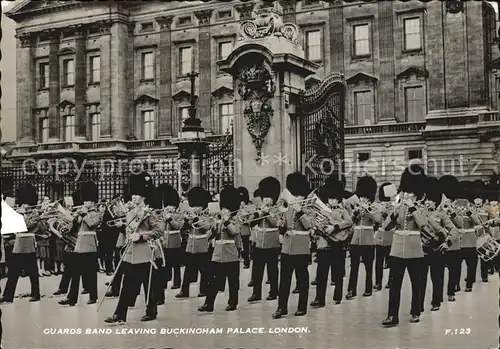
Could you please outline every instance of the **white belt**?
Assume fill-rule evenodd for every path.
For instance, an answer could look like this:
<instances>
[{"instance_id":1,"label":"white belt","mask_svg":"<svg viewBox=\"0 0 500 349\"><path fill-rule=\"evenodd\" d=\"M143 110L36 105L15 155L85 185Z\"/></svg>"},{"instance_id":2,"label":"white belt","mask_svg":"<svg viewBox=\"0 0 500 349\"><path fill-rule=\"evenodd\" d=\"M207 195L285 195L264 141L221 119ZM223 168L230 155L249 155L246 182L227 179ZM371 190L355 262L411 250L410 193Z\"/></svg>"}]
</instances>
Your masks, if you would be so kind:
<instances>
[{"instance_id":1,"label":"white belt","mask_svg":"<svg viewBox=\"0 0 500 349\"><path fill-rule=\"evenodd\" d=\"M79 233L78 231L78 236L94 236L97 234L93 231L80 231Z\"/></svg>"},{"instance_id":2,"label":"white belt","mask_svg":"<svg viewBox=\"0 0 500 349\"><path fill-rule=\"evenodd\" d=\"M167 231L169 235L180 234L180 230L174 230L172 231Z\"/></svg>"},{"instance_id":3,"label":"white belt","mask_svg":"<svg viewBox=\"0 0 500 349\"><path fill-rule=\"evenodd\" d=\"M202 239L207 238L208 235L206 234L202 234L204 235L191 235L192 238L197 239Z\"/></svg>"},{"instance_id":4,"label":"white belt","mask_svg":"<svg viewBox=\"0 0 500 349\"><path fill-rule=\"evenodd\" d=\"M33 233L20 233L16 234L21 238L22 237L35 237L35 234Z\"/></svg>"},{"instance_id":5,"label":"white belt","mask_svg":"<svg viewBox=\"0 0 500 349\"><path fill-rule=\"evenodd\" d=\"M359 226L354 226L355 231L356 230L359 230L364 229L362 230L369 229L373 229L373 226L365 226L361 225Z\"/></svg>"},{"instance_id":6,"label":"white belt","mask_svg":"<svg viewBox=\"0 0 500 349\"><path fill-rule=\"evenodd\" d=\"M288 233L291 235L301 235L303 236L311 234L308 232L310 231L289 231Z\"/></svg>"},{"instance_id":7,"label":"white belt","mask_svg":"<svg viewBox=\"0 0 500 349\"><path fill-rule=\"evenodd\" d=\"M278 230L278 228L264 228L264 230L262 231L267 232L277 232Z\"/></svg>"},{"instance_id":8,"label":"white belt","mask_svg":"<svg viewBox=\"0 0 500 349\"><path fill-rule=\"evenodd\" d=\"M395 233L396 235L407 236L411 236L411 235L415 236L419 236L420 234L420 232L418 231L409 231L405 230L405 231L400 230L396 230Z\"/></svg>"},{"instance_id":9,"label":"white belt","mask_svg":"<svg viewBox=\"0 0 500 349\"><path fill-rule=\"evenodd\" d=\"M215 240L215 243L218 244L235 244L235 241L233 240Z\"/></svg>"},{"instance_id":10,"label":"white belt","mask_svg":"<svg viewBox=\"0 0 500 349\"><path fill-rule=\"evenodd\" d=\"M474 228L471 228L467 229L461 229L461 232L465 234L466 233L475 233L475 229Z\"/></svg>"}]
</instances>

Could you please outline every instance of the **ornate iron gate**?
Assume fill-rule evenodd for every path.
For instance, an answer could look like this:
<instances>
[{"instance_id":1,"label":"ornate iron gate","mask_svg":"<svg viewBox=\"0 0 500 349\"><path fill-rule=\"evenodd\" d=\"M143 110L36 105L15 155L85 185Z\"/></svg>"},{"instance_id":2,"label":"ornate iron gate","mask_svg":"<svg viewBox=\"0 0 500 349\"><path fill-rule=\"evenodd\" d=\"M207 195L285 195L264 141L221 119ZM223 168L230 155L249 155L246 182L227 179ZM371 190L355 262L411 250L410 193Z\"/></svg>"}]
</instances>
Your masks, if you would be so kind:
<instances>
[{"instance_id":1,"label":"ornate iron gate","mask_svg":"<svg viewBox=\"0 0 500 349\"><path fill-rule=\"evenodd\" d=\"M320 84L301 93L300 138L300 148L302 169L314 189L322 185L328 176L334 171L344 172L344 123L345 101L345 86L343 74L333 73L323 79Z\"/></svg>"},{"instance_id":2,"label":"ornate iron gate","mask_svg":"<svg viewBox=\"0 0 500 349\"><path fill-rule=\"evenodd\" d=\"M209 141L209 146L207 155L205 159L204 166L205 170L202 182L205 189L206 189L213 194L218 193L225 185L234 185L234 154L233 135L232 132L224 135L208 136L206 141Z\"/></svg>"}]
</instances>

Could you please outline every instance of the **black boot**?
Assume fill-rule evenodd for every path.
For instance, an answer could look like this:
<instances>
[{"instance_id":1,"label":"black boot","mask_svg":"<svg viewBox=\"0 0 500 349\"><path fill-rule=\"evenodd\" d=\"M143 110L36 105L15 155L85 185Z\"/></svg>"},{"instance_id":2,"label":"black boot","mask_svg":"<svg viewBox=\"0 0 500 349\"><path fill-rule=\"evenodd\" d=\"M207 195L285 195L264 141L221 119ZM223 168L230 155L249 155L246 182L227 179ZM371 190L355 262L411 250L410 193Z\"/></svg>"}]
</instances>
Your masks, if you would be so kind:
<instances>
[{"instance_id":1,"label":"black boot","mask_svg":"<svg viewBox=\"0 0 500 349\"><path fill-rule=\"evenodd\" d=\"M252 295L249 299L248 297L248 302L253 302L260 301L261 299L261 297L257 297L256 295Z\"/></svg>"},{"instance_id":2,"label":"black boot","mask_svg":"<svg viewBox=\"0 0 500 349\"><path fill-rule=\"evenodd\" d=\"M274 319L278 319L283 317L281 316L286 316L287 314L287 312L285 311L283 311L279 309L277 311L272 314L272 318Z\"/></svg>"},{"instance_id":3,"label":"black boot","mask_svg":"<svg viewBox=\"0 0 500 349\"><path fill-rule=\"evenodd\" d=\"M189 298L189 294L185 293L182 291L181 291L174 297L177 298Z\"/></svg>"},{"instance_id":4,"label":"black boot","mask_svg":"<svg viewBox=\"0 0 500 349\"><path fill-rule=\"evenodd\" d=\"M224 309L227 311L233 311L237 309L237 306L235 305L229 305Z\"/></svg>"},{"instance_id":5,"label":"black boot","mask_svg":"<svg viewBox=\"0 0 500 349\"><path fill-rule=\"evenodd\" d=\"M124 324L125 322L125 320L121 319L115 314L109 317L104 320L106 323L115 324Z\"/></svg>"},{"instance_id":6,"label":"black boot","mask_svg":"<svg viewBox=\"0 0 500 349\"><path fill-rule=\"evenodd\" d=\"M392 316L388 316L384 321L382 321L381 325L384 327L388 328L390 327L394 327L399 325L399 320L396 318Z\"/></svg>"},{"instance_id":7,"label":"black boot","mask_svg":"<svg viewBox=\"0 0 500 349\"><path fill-rule=\"evenodd\" d=\"M212 312L214 311L214 307L212 306L208 306L207 304L203 304L202 306L198 308L198 311L201 312Z\"/></svg>"},{"instance_id":8,"label":"black boot","mask_svg":"<svg viewBox=\"0 0 500 349\"><path fill-rule=\"evenodd\" d=\"M325 307L325 303L323 302L318 301L320 300L315 300L310 303L311 308L312 307L317 308Z\"/></svg>"},{"instance_id":9,"label":"black boot","mask_svg":"<svg viewBox=\"0 0 500 349\"><path fill-rule=\"evenodd\" d=\"M69 299L66 299L62 300L58 302L60 305L64 305L65 307L65 305L74 306L76 305L76 302L70 301Z\"/></svg>"},{"instance_id":10,"label":"black boot","mask_svg":"<svg viewBox=\"0 0 500 349\"><path fill-rule=\"evenodd\" d=\"M348 291L347 296L346 294L346 299L348 300L352 299L356 297L356 293L355 295L352 291Z\"/></svg>"},{"instance_id":11,"label":"black boot","mask_svg":"<svg viewBox=\"0 0 500 349\"><path fill-rule=\"evenodd\" d=\"M410 323L419 323L420 320L418 315L411 315L410 319Z\"/></svg>"},{"instance_id":12,"label":"black boot","mask_svg":"<svg viewBox=\"0 0 500 349\"><path fill-rule=\"evenodd\" d=\"M146 322L151 321L156 319L156 314L155 316L151 315L147 315L147 314L141 318L141 319L142 322Z\"/></svg>"}]
</instances>

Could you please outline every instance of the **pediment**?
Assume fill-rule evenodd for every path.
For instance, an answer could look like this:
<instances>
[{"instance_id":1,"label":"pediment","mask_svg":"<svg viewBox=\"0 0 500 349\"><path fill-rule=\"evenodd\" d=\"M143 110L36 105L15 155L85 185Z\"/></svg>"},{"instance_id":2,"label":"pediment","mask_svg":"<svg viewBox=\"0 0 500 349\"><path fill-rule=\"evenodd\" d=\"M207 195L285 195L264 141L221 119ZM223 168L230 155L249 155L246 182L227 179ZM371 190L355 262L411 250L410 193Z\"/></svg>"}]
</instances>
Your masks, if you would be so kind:
<instances>
[{"instance_id":1,"label":"pediment","mask_svg":"<svg viewBox=\"0 0 500 349\"><path fill-rule=\"evenodd\" d=\"M219 98L225 95L234 95L234 91L231 89L225 86L222 86L212 92L212 95Z\"/></svg>"},{"instance_id":2,"label":"pediment","mask_svg":"<svg viewBox=\"0 0 500 349\"><path fill-rule=\"evenodd\" d=\"M61 108L65 108L69 106L72 107L74 107L74 103L70 101L66 100L62 100L59 104L60 109Z\"/></svg>"},{"instance_id":3,"label":"pediment","mask_svg":"<svg viewBox=\"0 0 500 349\"><path fill-rule=\"evenodd\" d=\"M150 94L142 93L136 97L134 101L136 104L139 103L158 103L159 101L160 100Z\"/></svg>"},{"instance_id":4,"label":"pediment","mask_svg":"<svg viewBox=\"0 0 500 349\"><path fill-rule=\"evenodd\" d=\"M428 71L424 68L425 69L421 69L416 67L409 67L398 74L397 77L399 79L407 79L413 75L414 75L418 78L427 78L429 75Z\"/></svg>"},{"instance_id":5,"label":"pediment","mask_svg":"<svg viewBox=\"0 0 500 349\"><path fill-rule=\"evenodd\" d=\"M6 16L16 21L21 20L26 17L35 15L41 13L49 13L64 10L72 9L78 7L88 6L89 2L84 1L72 0L37 0L39 1L31 0L18 0L11 5L13 6L7 6L6 12L4 12ZM91 6L95 6L93 2Z\"/></svg>"},{"instance_id":6,"label":"pediment","mask_svg":"<svg viewBox=\"0 0 500 349\"><path fill-rule=\"evenodd\" d=\"M74 107L75 107L74 103L71 102L67 100L64 100L59 103L59 109L62 115L74 115Z\"/></svg>"},{"instance_id":7,"label":"pediment","mask_svg":"<svg viewBox=\"0 0 500 349\"><path fill-rule=\"evenodd\" d=\"M188 100L191 98L191 94L188 92L184 90L180 90L172 96L172 99L176 101ZM194 97L197 98L196 94Z\"/></svg>"},{"instance_id":8,"label":"pediment","mask_svg":"<svg viewBox=\"0 0 500 349\"><path fill-rule=\"evenodd\" d=\"M346 79L346 83L351 84L355 84L360 82L364 82L375 83L378 81L378 78L374 76L361 72L359 72Z\"/></svg>"}]
</instances>

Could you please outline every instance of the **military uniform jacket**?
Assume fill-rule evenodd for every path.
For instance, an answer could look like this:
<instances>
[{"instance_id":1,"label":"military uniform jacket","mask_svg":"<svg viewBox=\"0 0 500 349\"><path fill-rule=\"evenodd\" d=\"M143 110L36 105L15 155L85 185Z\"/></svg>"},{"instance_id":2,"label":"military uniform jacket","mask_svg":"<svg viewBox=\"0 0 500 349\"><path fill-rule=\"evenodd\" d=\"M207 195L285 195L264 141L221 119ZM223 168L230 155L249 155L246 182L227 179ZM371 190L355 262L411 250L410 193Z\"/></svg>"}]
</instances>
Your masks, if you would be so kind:
<instances>
[{"instance_id":1,"label":"military uniform jacket","mask_svg":"<svg viewBox=\"0 0 500 349\"><path fill-rule=\"evenodd\" d=\"M383 226L383 230L390 230L395 228L392 245L391 246L390 256L405 259L423 258L424 254L422 244L420 230L426 226L426 219L421 210L417 208L413 213L409 213L407 205L401 205L396 207L391 215L391 219L389 225Z\"/></svg>"},{"instance_id":2,"label":"military uniform jacket","mask_svg":"<svg viewBox=\"0 0 500 349\"><path fill-rule=\"evenodd\" d=\"M442 211L430 210L428 213L428 220L429 224L434 231L438 234L443 234L446 238L445 243L449 246L448 251L453 251L460 250L461 246L460 237L458 230L452 221L446 213Z\"/></svg>"},{"instance_id":3,"label":"military uniform jacket","mask_svg":"<svg viewBox=\"0 0 500 349\"><path fill-rule=\"evenodd\" d=\"M311 218L307 214L296 212L293 208L289 208L287 212L284 215L286 231L283 237L282 253L288 255L310 255L310 235L309 230L313 227Z\"/></svg>"},{"instance_id":4,"label":"military uniform jacket","mask_svg":"<svg viewBox=\"0 0 500 349\"><path fill-rule=\"evenodd\" d=\"M331 225L327 227L325 233L329 234L327 230L334 230L336 225L341 231L337 233L333 231L330 235L335 240L339 242L345 241L349 233L348 227L352 226L352 221L350 215L347 210L343 208L332 210L330 217ZM331 243L326 239L320 235L317 241L317 249L322 250L331 248Z\"/></svg>"},{"instance_id":5,"label":"military uniform jacket","mask_svg":"<svg viewBox=\"0 0 500 349\"><path fill-rule=\"evenodd\" d=\"M391 217L390 214L386 214L385 217L381 216L382 221L380 226L379 227L375 232L374 237L375 241L375 245L382 246L390 246L392 245L393 237L395 231L394 227L393 229L384 229L384 227L387 227L391 221Z\"/></svg>"},{"instance_id":6,"label":"military uniform jacket","mask_svg":"<svg viewBox=\"0 0 500 349\"><path fill-rule=\"evenodd\" d=\"M28 232L16 233L12 253L17 254L27 254L36 252L36 243L35 234L39 233L43 233L43 224L39 218L34 218L28 219L26 221Z\"/></svg>"},{"instance_id":7,"label":"military uniform jacket","mask_svg":"<svg viewBox=\"0 0 500 349\"><path fill-rule=\"evenodd\" d=\"M165 226L165 230L162 241L163 248L170 249L181 248L182 243L181 230L184 224L184 219L179 216L173 217L167 219Z\"/></svg>"},{"instance_id":8,"label":"military uniform jacket","mask_svg":"<svg viewBox=\"0 0 500 349\"><path fill-rule=\"evenodd\" d=\"M381 213L376 207L372 207L367 211L363 211L359 213L358 220L354 226L353 236L351 241L351 245L357 245L370 246L375 245L374 225L380 225L381 221Z\"/></svg>"},{"instance_id":9,"label":"military uniform jacket","mask_svg":"<svg viewBox=\"0 0 500 349\"><path fill-rule=\"evenodd\" d=\"M212 256L212 262L223 263L239 262L238 241L239 239L241 242L240 232L238 226L231 221L227 221L226 225L215 227L216 231L212 231L211 233L214 238L213 240L214 244L214 248Z\"/></svg>"},{"instance_id":10,"label":"military uniform jacket","mask_svg":"<svg viewBox=\"0 0 500 349\"><path fill-rule=\"evenodd\" d=\"M76 240L74 252L79 253L93 253L97 252L97 244L96 229L101 222L103 215L97 212L90 212L82 218L82 223L78 232L77 240Z\"/></svg>"},{"instance_id":11,"label":"military uniform jacket","mask_svg":"<svg viewBox=\"0 0 500 349\"><path fill-rule=\"evenodd\" d=\"M138 264L147 263L156 258L156 245L159 239L163 236L164 224L160 218L156 216L147 216L141 222L136 231L141 237L141 239L135 242L130 242L131 245L128 247L123 257L123 261L132 264ZM127 214L128 218L130 214L133 217L138 213L133 210Z\"/></svg>"},{"instance_id":12,"label":"military uniform jacket","mask_svg":"<svg viewBox=\"0 0 500 349\"><path fill-rule=\"evenodd\" d=\"M280 237L277 218L269 216L262 220L259 224L253 227L253 231L255 247L261 249L273 249L280 248Z\"/></svg>"},{"instance_id":13,"label":"military uniform jacket","mask_svg":"<svg viewBox=\"0 0 500 349\"><path fill-rule=\"evenodd\" d=\"M477 242L476 227L481 225L478 217L474 214L468 215L465 213L452 213L451 217L452 221L458 228L461 236L461 248L476 248Z\"/></svg>"},{"instance_id":14,"label":"military uniform jacket","mask_svg":"<svg viewBox=\"0 0 500 349\"><path fill-rule=\"evenodd\" d=\"M189 230L189 233L186 248L187 253L195 254L204 253L208 252L209 244L209 237L208 230L204 228L200 228L196 229L191 227Z\"/></svg>"}]
</instances>

